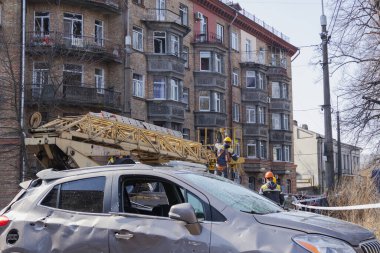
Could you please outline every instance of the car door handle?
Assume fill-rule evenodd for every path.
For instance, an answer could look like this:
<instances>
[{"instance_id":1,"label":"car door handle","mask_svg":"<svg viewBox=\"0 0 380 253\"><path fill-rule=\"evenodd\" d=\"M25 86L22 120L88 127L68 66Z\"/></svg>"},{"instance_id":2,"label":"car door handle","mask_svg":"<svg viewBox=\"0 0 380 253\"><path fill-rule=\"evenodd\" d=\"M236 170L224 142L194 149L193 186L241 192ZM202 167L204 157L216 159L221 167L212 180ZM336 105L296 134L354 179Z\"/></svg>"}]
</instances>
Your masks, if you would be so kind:
<instances>
[{"instance_id":1,"label":"car door handle","mask_svg":"<svg viewBox=\"0 0 380 253\"><path fill-rule=\"evenodd\" d=\"M134 237L134 235L130 233L122 234L121 234L117 232L115 234L115 238L117 239L121 239L128 240Z\"/></svg>"}]
</instances>

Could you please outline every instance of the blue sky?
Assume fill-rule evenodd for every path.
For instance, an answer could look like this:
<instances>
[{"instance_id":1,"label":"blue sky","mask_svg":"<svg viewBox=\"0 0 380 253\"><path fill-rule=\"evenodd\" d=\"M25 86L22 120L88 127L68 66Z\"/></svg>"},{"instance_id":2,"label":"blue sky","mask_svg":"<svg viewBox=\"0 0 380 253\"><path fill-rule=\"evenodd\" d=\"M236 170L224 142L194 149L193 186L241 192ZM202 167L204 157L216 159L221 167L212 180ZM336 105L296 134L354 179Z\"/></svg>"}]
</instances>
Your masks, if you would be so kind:
<instances>
[{"instance_id":1,"label":"blue sky","mask_svg":"<svg viewBox=\"0 0 380 253\"><path fill-rule=\"evenodd\" d=\"M320 19L322 12L322 7L321 0L234 0L243 8L284 34L290 37L290 43L300 48L300 54L292 63L292 72L294 120L297 120L298 124L307 124L310 130L324 134L324 129L323 112L319 109L323 102L323 92L322 69L320 65L311 65L311 61L317 62L320 60L316 51L321 42L320 35L321 30ZM332 106L335 107L336 103L336 85L333 79L330 79ZM329 25L331 17L328 16L327 10L325 10ZM337 130L333 127L333 136ZM335 113L331 117L336 118Z\"/></svg>"}]
</instances>

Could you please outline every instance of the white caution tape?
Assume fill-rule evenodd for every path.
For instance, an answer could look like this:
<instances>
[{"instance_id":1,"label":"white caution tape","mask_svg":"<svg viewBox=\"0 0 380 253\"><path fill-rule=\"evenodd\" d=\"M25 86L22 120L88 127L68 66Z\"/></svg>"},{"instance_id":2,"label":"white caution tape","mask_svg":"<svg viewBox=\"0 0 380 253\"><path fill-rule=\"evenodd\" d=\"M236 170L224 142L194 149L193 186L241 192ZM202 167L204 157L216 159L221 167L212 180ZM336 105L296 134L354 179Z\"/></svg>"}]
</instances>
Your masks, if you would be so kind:
<instances>
[{"instance_id":1,"label":"white caution tape","mask_svg":"<svg viewBox=\"0 0 380 253\"><path fill-rule=\"evenodd\" d=\"M307 205L299 204L299 202L293 202L292 204L298 207L302 207L310 209L323 210L337 211L348 210L356 210L369 209L373 209L380 208L380 203L373 204L359 205L351 206L333 207L327 207L315 206L311 206Z\"/></svg>"},{"instance_id":2,"label":"white caution tape","mask_svg":"<svg viewBox=\"0 0 380 253\"><path fill-rule=\"evenodd\" d=\"M317 197L308 199L302 199L297 201L297 203L299 203L308 202L315 201L319 200L324 199L327 197L325 196L319 196L321 197Z\"/></svg>"}]
</instances>

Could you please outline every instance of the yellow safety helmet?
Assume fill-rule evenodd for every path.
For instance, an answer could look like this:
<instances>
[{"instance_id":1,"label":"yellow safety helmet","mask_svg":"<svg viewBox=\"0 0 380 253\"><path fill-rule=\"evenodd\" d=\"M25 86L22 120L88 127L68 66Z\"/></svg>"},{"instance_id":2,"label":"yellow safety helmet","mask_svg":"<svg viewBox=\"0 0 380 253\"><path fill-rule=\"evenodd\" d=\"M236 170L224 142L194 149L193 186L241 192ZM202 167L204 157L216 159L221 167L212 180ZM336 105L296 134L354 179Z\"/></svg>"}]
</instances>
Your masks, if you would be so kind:
<instances>
[{"instance_id":1,"label":"yellow safety helmet","mask_svg":"<svg viewBox=\"0 0 380 253\"><path fill-rule=\"evenodd\" d=\"M224 142L232 142L231 138L230 137L226 137L224 140Z\"/></svg>"}]
</instances>

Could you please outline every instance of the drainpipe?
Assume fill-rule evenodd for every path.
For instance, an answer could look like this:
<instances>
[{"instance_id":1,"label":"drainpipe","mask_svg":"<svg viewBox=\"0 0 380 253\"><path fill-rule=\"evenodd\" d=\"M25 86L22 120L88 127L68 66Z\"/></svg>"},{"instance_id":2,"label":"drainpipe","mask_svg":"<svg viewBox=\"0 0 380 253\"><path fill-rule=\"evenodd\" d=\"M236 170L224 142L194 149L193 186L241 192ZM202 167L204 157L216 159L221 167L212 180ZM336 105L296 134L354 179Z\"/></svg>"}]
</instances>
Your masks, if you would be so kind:
<instances>
[{"instance_id":1,"label":"drainpipe","mask_svg":"<svg viewBox=\"0 0 380 253\"><path fill-rule=\"evenodd\" d=\"M232 44L231 39L231 27L234 22L238 16L238 13L235 9L235 16L228 26L228 37L229 35L228 42L228 69L230 80L229 84L229 88L227 89L229 97L229 105L227 108L227 113L230 115L227 129L230 128L229 133L232 137L233 122L232 115L233 102L232 89L232 82L233 78L232 71L232 61L231 56L232 52L231 45ZM234 136L233 136L234 138L236 137Z\"/></svg>"},{"instance_id":2,"label":"drainpipe","mask_svg":"<svg viewBox=\"0 0 380 253\"><path fill-rule=\"evenodd\" d=\"M21 142L22 147L21 150L21 166L20 181L24 181L25 180L26 168L26 152L24 143L26 135L24 125L24 120L25 110L24 106L25 94L25 44L26 38L25 40L26 32L26 0L22 0L22 9L21 32L21 58L20 81L21 81L20 88L20 119L21 137L22 135Z\"/></svg>"},{"instance_id":3,"label":"drainpipe","mask_svg":"<svg viewBox=\"0 0 380 253\"><path fill-rule=\"evenodd\" d=\"M125 34L124 41L125 52L124 67L124 99L123 112L125 113L129 113L129 117L131 117L131 103L129 98L131 97L131 89L130 82L132 78L131 77L131 65L130 67L131 58L130 60L131 54L131 37L129 31L129 18L130 16L129 1L125 2L126 11L124 14L124 36Z\"/></svg>"}]
</instances>

